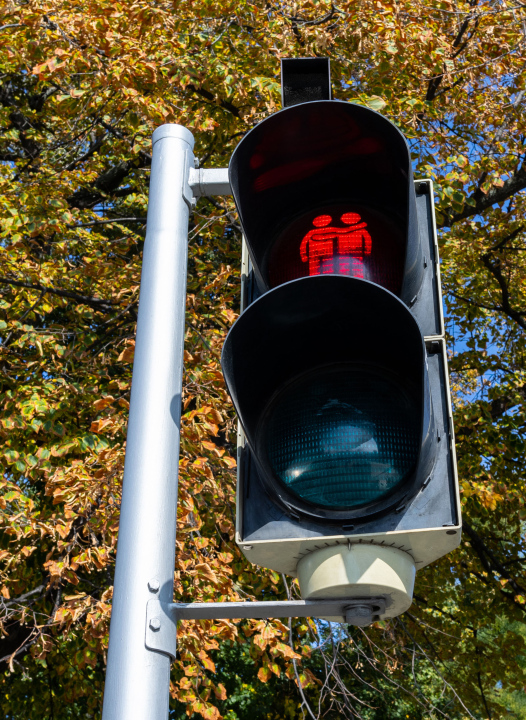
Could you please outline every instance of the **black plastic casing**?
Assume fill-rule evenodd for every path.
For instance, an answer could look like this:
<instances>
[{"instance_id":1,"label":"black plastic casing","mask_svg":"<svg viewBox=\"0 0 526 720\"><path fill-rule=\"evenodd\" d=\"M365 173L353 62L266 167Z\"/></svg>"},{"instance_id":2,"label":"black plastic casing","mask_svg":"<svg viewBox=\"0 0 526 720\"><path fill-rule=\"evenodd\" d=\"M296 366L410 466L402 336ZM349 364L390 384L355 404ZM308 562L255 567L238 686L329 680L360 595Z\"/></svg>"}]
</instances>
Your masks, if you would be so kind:
<instances>
[{"instance_id":1,"label":"black plastic casing","mask_svg":"<svg viewBox=\"0 0 526 720\"><path fill-rule=\"evenodd\" d=\"M435 459L437 442L427 369L425 345L417 322L402 302L387 290L367 281L340 275L323 275L299 279L282 285L263 295L245 310L227 335L222 354L222 366L227 386L259 470L259 476L269 496L289 513L337 523L377 516L397 506L420 489L421 481L431 474ZM326 509L303 503L274 477L266 458L265 435L266 413L286 386L300 378L327 368L354 366L375 369L379 374L390 377L411 396L419 411L420 427L420 451L414 472L391 493L368 505L350 510Z\"/></svg>"},{"instance_id":2,"label":"black plastic casing","mask_svg":"<svg viewBox=\"0 0 526 720\"><path fill-rule=\"evenodd\" d=\"M439 273L439 261L433 210L432 182L416 180L415 185L421 244L426 263L419 308L422 314L435 317L435 331L424 337L420 332L423 343L431 403L433 411L434 462L429 476L425 463L421 464L407 493L387 511L360 517L356 512L354 518L325 520L297 512L293 506L278 501L256 460L248 442L242 433L238 448L237 541L250 558L259 553L258 547L270 547L282 540L280 561L263 560L263 564L293 575L296 563L305 553L328 544L341 543L344 538L351 542L380 542L402 548L412 554L418 569L443 554L445 545L456 546L460 539L460 508L445 344L441 331L443 327ZM248 259L242 279L243 305L246 309L261 296L252 266ZM390 357L402 346L402 337L395 326L394 333L377 333L385 359Z\"/></svg>"},{"instance_id":3,"label":"black plastic casing","mask_svg":"<svg viewBox=\"0 0 526 720\"><path fill-rule=\"evenodd\" d=\"M394 124L373 110L342 101L316 101L289 107L265 119L245 136L233 153L229 167L230 182L260 293L270 290L269 262L274 238L308 209L317 209L321 212L329 205L351 203L380 214L391 226L405 246L405 259L400 298L419 318L423 333L427 335L437 334L433 314L419 312L427 259L423 251L420 235L417 206L413 183L410 153L404 137Z\"/></svg>"},{"instance_id":4,"label":"black plastic casing","mask_svg":"<svg viewBox=\"0 0 526 720\"><path fill-rule=\"evenodd\" d=\"M225 379L243 428L238 445L238 492L236 541L252 561L293 575L298 558L316 548L344 541L388 543L412 553L418 568L456 547L460 538L460 509L449 390L431 181L413 182L410 153L404 137L391 122L368 108L335 101L316 101L290 107L266 119L244 137L232 156L228 171L250 258L245 258L241 315L226 339L221 360ZM313 507L293 496L275 476L265 458L265 418L273 401L291 383L315 369L348 364L373 367L382 370L411 392L420 410L421 451L413 472L390 493L368 505L348 510ZM398 295L366 280L339 275L319 275L293 280L270 290L269 265L273 241L308 208L318 211L339 203L383 214L405 246L404 272Z\"/></svg>"}]
</instances>

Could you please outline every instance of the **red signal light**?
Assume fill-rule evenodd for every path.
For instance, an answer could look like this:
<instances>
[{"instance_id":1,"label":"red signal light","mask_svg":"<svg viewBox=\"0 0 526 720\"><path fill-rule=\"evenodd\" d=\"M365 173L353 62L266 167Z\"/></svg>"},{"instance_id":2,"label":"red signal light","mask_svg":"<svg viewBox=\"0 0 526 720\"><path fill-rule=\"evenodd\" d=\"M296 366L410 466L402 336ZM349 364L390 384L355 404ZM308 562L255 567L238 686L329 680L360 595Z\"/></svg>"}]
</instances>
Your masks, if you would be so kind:
<instances>
[{"instance_id":1,"label":"red signal light","mask_svg":"<svg viewBox=\"0 0 526 720\"><path fill-rule=\"evenodd\" d=\"M343 213L340 219L345 227L336 227L331 225L333 218L329 215L320 215L314 218L312 223L315 227L305 235L300 245L300 254L303 262L308 262L309 276L316 275L323 273L333 273L350 275L363 278L363 261L366 255L370 255L372 243L370 235L366 229L367 224L361 221L361 216L357 213Z\"/></svg>"},{"instance_id":2,"label":"red signal light","mask_svg":"<svg viewBox=\"0 0 526 720\"><path fill-rule=\"evenodd\" d=\"M302 277L324 274L337 274L371 280L398 294L401 286L404 260L404 245L396 230L383 219L361 208L359 212L343 206L324 208L324 213L309 213L294 222L277 240L269 255L269 276L271 287Z\"/></svg>"}]
</instances>

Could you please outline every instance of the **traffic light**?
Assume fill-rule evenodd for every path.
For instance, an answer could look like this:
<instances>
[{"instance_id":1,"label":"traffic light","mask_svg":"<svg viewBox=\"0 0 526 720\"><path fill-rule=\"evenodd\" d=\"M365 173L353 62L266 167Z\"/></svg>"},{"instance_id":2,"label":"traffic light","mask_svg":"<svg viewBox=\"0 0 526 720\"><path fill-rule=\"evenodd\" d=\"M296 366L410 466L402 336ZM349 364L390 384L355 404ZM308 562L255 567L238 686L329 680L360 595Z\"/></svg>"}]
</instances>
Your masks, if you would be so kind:
<instances>
[{"instance_id":1,"label":"traffic light","mask_svg":"<svg viewBox=\"0 0 526 720\"><path fill-rule=\"evenodd\" d=\"M238 456L237 542L249 561L299 578L303 598L345 597L358 599L356 625L400 614L411 604L415 571L455 548L460 540L460 515L447 370L431 182L413 182L410 154L404 137L390 121L368 108L341 101L323 100L294 104L264 120L245 136L230 158L229 177L246 242L243 264L243 312L228 334L222 354L223 373L241 425Z\"/></svg>"}]
</instances>

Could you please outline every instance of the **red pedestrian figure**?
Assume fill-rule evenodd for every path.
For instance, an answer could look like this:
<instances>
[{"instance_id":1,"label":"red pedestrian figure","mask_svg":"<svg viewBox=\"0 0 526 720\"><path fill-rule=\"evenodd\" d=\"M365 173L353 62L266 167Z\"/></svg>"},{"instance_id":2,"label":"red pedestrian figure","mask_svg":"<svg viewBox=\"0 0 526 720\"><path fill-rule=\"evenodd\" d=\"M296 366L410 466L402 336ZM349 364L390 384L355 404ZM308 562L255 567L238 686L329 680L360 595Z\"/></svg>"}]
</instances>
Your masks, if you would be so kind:
<instances>
[{"instance_id":1,"label":"red pedestrian figure","mask_svg":"<svg viewBox=\"0 0 526 720\"><path fill-rule=\"evenodd\" d=\"M303 263L309 261L309 276L320 274L320 265L323 259L334 257L334 240L338 238L337 229L329 226L332 221L331 215L321 215L313 219L313 224L315 228L307 233L303 239L300 248L300 252ZM333 269L324 271L330 273Z\"/></svg>"},{"instance_id":2,"label":"red pedestrian figure","mask_svg":"<svg viewBox=\"0 0 526 720\"><path fill-rule=\"evenodd\" d=\"M351 212L342 214L341 220L347 227L340 228L329 226L333 218L329 215L320 215L313 219L314 229L309 231L304 237L300 246L300 254L303 262L309 262L309 275L316 275L322 273L339 273L364 278L364 257L371 254L372 246L371 236L366 229L367 224L361 220L361 215Z\"/></svg>"}]
</instances>

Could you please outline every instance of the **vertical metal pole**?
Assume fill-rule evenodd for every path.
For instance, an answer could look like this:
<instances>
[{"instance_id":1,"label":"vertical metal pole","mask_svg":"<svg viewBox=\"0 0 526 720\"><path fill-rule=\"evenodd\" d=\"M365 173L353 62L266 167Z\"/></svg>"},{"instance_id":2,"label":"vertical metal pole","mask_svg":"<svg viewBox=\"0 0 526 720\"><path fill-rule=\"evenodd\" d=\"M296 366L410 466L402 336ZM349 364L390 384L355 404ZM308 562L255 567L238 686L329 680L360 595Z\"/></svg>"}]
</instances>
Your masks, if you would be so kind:
<instances>
[{"instance_id":1,"label":"vertical metal pole","mask_svg":"<svg viewBox=\"0 0 526 720\"><path fill-rule=\"evenodd\" d=\"M180 125L163 125L154 132L146 239L144 247L135 355L134 362L114 589L103 713L103 720L164 720L168 717L170 659L168 655L147 649L145 645L146 605L154 592L164 602L172 602L175 550L178 470L186 290L188 221L192 194L188 184L189 170L194 166L192 133Z\"/></svg>"}]
</instances>

